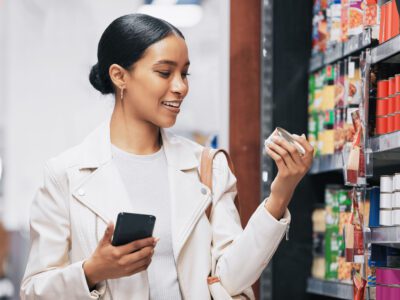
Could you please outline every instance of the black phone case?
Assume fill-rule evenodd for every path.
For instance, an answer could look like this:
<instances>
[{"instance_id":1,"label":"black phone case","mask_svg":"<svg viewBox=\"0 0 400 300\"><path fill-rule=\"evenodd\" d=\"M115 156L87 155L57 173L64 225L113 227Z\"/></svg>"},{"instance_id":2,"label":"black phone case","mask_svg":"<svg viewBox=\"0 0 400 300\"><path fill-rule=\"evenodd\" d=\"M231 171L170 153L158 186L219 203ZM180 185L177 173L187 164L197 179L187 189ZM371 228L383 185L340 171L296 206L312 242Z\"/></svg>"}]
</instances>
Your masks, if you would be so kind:
<instances>
[{"instance_id":1,"label":"black phone case","mask_svg":"<svg viewBox=\"0 0 400 300\"><path fill-rule=\"evenodd\" d=\"M156 217L152 215L129 213L123 212L118 214L117 221L112 242L112 245L117 246L123 245L131 242L137 240L147 238L152 236L155 224Z\"/></svg>"}]
</instances>

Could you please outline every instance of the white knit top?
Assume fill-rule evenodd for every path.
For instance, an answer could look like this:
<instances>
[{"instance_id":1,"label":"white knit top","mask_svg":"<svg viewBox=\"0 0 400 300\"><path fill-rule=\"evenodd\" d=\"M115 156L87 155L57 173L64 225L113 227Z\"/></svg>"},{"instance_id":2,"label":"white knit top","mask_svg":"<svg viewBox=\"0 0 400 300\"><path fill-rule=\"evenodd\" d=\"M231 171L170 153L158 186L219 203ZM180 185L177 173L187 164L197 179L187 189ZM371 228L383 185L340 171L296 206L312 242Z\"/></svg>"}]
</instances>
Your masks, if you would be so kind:
<instances>
[{"instance_id":1,"label":"white knit top","mask_svg":"<svg viewBox=\"0 0 400 300\"><path fill-rule=\"evenodd\" d=\"M173 253L171 230L171 204L166 156L162 147L157 153L149 155L135 155L124 151L112 145L112 149L114 161L120 173L132 203L134 213L150 214L156 216L156 221L153 236L160 238L155 250L148 272L150 291L150 299L154 299L177 300L182 299L179 287L177 276L176 266Z\"/></svg>"}]
</instances>

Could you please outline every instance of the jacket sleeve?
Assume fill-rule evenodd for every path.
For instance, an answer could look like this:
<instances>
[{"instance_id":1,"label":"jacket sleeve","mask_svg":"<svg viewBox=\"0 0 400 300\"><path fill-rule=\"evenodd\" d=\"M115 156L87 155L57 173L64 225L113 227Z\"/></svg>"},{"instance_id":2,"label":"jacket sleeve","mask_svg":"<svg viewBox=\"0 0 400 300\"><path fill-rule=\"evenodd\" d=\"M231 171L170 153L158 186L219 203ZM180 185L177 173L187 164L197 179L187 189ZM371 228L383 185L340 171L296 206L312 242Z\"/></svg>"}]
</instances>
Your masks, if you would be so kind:
<instances>
[{"instance_id":1,"label":"jacket sleeve","mask_svg":"<svg viewBox=\"0 0 400 300\"><path fill-rule=\"evenodd\" d=\"M213 210L211 216L211 223L213 230L213 257L217 260L214 272L215 276L219 277L221 283L226 290L231 296L240 294L253 284L260 276L262 272L271 259L282 239L287 229L290 222L290 212L286 210L284 217L278 221L265 209L264 205L267 199L262 202L251 217L246 227L242 229L239 215L234 203L234 200L237 193L236 186L236 178L230 170L224 155L218 154L214 161L213 170ZM258 188L256 184L254 188Z\"/></svg>"},{"instance_id":2,"label":"jacket sleeve","mask_svg":"<svg viewBox=\"0 0 400 300\"><path fill-rule=\"evenodd\" d=\"M47 163L45 167L44 178L44 184L39 190L32 204L30 224L31 246L28 262L24 277L22 282L20 295L22 299L97 299L105 293L105 283L100 284L97 290L90 292L86 280L82 267L83 261L75 262L71 264L69 259L70 241L70 232L69 211L66 204L68 199L68 194L65 188L57 180L51 168L51 164Z\"/></svg>"}]
</instances>

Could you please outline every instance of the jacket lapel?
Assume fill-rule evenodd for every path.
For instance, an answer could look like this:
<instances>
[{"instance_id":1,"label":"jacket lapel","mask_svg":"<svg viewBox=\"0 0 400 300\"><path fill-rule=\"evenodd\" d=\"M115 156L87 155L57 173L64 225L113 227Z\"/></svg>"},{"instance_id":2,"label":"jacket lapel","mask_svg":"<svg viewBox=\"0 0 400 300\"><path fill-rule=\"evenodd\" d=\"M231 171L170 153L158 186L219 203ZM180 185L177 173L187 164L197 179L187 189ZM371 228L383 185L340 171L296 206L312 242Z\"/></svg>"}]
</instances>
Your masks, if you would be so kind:
<instances>
[{"instance_id":1,"label":"jacket lapel","mask_svg":"<svg viewBox=\"0 0 400 300\"><path fill-rule=\"evenodd\" d=\"M115 223L116 222L118 213L123 212L132 212L132 206L125 187L122 180L121 181L119 172L114 163L110 160L109 162L101 166L95 170L93 172L85 181L74 189L72 194L75 198L90 209L96 214L106 223L111 221Z\"/></svg>"}]
</instances>

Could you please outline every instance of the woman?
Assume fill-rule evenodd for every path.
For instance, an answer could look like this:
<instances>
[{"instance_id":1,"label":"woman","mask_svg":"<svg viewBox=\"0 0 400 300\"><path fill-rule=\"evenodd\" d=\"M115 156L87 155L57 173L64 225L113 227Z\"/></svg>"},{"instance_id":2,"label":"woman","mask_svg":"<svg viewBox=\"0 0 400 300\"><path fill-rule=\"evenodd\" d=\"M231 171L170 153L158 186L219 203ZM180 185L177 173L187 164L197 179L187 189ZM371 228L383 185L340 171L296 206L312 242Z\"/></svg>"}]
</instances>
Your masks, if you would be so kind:
<instances>
[{"instance_id":1,"label":"woman","mask_svg":"<svg viewBox=\"0 0 400 300\"><path fill-rule=\"evenodd\" d=\"M188 92L188 74L189 64L188 51L182 33L168 22L145 15L133 14L118 18L110 24L101 37L98 47L98 62L90 72L90 83L103 94L115 93L115 106L111 119L87 137L83 143L50 160L45 166L45 181L33 203L31 214L31 251L21 290L21 299L211 299L210 290L214 299L225 299L240 295L253 298L251 287L267 264L278 246L291 220L287 207L296 186L307 171L312 161L312 148L304 137L294 137L306 150L305 156L300 157L295 148L278 138L266 151L277 163L279 171L272 185L270 199L260 204L243 231L234 202L236 192L236 180L230 170L224 156L216 156L213 166L213 194L199 180L199 169L202 147L181 137L168 134L163 130L174 125L183 100ZM140 240L121 246L112 246L111 241L117 214L122 211L154 214L157 218L154 237ZM208 287L207 279L211 272L220 281ZM213 206L210 219L206 216L205 211L211 201Z\"/></svg>"}]
</instances>

